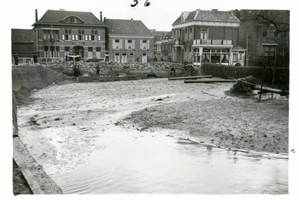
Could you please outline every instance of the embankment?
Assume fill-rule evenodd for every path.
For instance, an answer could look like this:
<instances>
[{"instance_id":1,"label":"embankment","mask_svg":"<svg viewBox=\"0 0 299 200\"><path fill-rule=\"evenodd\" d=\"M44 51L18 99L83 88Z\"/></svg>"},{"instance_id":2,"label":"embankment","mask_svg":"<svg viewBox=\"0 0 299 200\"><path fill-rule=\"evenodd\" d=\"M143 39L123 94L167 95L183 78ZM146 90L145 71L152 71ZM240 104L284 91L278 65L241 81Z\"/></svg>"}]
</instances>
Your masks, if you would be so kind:
<instances>
[{"instance_id":1,"label":"embankment","mask_svg":"<svg viewBox=\"0 0 299 200\"><path fill-rule=\"evenodd\" d=\"M58 73L50 69L40 66L23 66L21 67L13 67L12 70L12 86L13 94L15 97L18 105L23 104L29 104L31 101L29 97L30 96L30 92L35 89L41 89L53 84L58 84L71 79L65 75L61 73Z\"/></svg>"}]
</instances>

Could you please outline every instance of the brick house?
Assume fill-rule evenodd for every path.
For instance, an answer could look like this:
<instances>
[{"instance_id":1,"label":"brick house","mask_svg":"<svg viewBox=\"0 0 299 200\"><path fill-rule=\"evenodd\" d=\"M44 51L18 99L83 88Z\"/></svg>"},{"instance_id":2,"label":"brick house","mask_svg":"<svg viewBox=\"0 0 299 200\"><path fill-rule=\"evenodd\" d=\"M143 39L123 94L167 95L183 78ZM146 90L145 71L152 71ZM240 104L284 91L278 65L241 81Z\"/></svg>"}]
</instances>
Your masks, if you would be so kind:
<instances>
[{"instance_id":1,"label":"brick house","mask_svg":"<svg viewBox=\"0 0 299 200\"><path fill-rule=\"evenodd\" d=\"M244 62L246 49L238 45L238 41L240 21L232 12L226 11L219 11L215 9L210 11L197 9L189 12L183 12L172 25L172 30L174 46L174 49L172 53L173 61L180 62L191 62L200 66L203 63L216 63L228 65L234 65L238 63L244 66Z\"/></svg>"},{"instance_id":2,"label":"brick house","mask_svg":"<svg viewBox=\"0 0 299 200\"><path fill-rule=\"evenodd\" d=\"M276 65L288 67L289 63L289 19L290 15L289 11L285 10L241 10L239 11L235 11L236 17L237 15L241 22L239 30L239 44L246 47L248 50L248 55L246 60L249 66L264 65L268 56L270 57L270 61L269 65L273 65L274 59L276 55Z\"/></svg>"},{"instance_id":3,"label":"brick house","mask_svg":"<svg viewBox=\"0 0 299 200\"><path fill-rule=\"evenodd\" d=\"M91 59L105 59L105 54L106 50L105 47L106 25L91 12L83 12L59 10L48 10L38 21L37 10L36 11L36 21L33 25L34 38L35 44L35 49L39 52L39 56L42 61L49 60L63 60L68 59L68 54L73 54L80 55L84 60ZM102 12L99 17L102 18Z\"/></svg>"},{"instance_id":4,"label":"brick house","mask_svg":"<svg viewBox=\"0 0 299 200\"><path fill-rule=\"evenodd\" d=\"M12 29L11 35L12 49L12 63L15 64L21 64L37 62L38 52L34 50L33 34L33 30L27 29Z\"/></svg>"},{"instance_id":5,"label":"brick house","mask_svg":"<svg viewBox=\"0 0 299 200\"><path fill-rule=\"evenodd\" d=\"M172 37L172 33L171 31L169 32L164 32L162 36L155 42L155 55L157 59L157 61L162 61L160 60L167 61L172 61L172 54L173 46Z\"/></svg>"},{"instance_id":6,"label":"brick house","mask_svg":"<svg viewBox=\"0 0 299 200\"><path fill-rule=\"evenodd\" d=\"M109 60L112 61L121 63L142 62L153 62L154 36L150 31L143 23L142 21L138 20L108 19L105 18L104 22L108 25L108 38Z\"/></svg>"},{"instance_id":7,"label":"brick house","mask_svg":"<svg viewBox=\"0 0 299 200\"><path fill-rule=\"evenodd\" d=\"M162 44L161 39L165 33L168 33L165 31L157 31L154 29L153 29L149 31L151 31L151 32L154 36L154 60L159 61L161 60L162 56L161 50L161 46Z\"/></svg>"}]
</instances>

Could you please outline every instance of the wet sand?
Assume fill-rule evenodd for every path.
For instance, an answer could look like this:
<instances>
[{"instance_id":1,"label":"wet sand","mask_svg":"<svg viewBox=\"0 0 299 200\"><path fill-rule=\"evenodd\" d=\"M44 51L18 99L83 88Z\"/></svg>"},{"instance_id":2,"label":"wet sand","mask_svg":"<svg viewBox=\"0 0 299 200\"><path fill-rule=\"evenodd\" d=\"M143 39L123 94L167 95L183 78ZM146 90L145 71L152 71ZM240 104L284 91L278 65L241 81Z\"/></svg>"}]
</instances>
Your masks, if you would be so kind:
<instances>
[{"instance_id":1,"label":"wet sand","mask_svg":"<svg viewBox=\"0 0 299 200\"><path fill-rule=\"evenodd\" d=\"M223 146L248 149L266 152L288 152L288 99L275 96L275 100L267 100L257 104L253 98L245 99L227 96L225 92L231 88L234 83L208 84L185 84L181 81L168 81L164 79L152 79L147 80L97 83L75 83L63 85L54 85L42 90L34 92L32 97L36 99L34 104L22 107L18 109L19 131L20 137L31 154L49 175L59 172L71 171L83 166L96 148L96 143L100 138L99 132L104 132L107 128L116 126L128 129L136 129L143 131L154 128L165 128L182 132L186 138L196 136L199 141ZM127 120L123 120L126 116Z\"/></svg>"}]
</instances>

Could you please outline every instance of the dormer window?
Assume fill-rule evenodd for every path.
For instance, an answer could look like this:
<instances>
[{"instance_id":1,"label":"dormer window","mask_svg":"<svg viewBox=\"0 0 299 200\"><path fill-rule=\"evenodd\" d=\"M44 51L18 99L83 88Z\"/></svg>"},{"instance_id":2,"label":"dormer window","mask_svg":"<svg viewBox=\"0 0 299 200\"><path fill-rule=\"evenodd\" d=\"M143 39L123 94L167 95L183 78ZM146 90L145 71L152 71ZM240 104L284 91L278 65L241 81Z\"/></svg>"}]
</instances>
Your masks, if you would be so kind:
<instances>
[{"instance_id":1,"label":"dormer window","mask_svg":"<svg viewBox=\"0 0 299 200\"><path fill-rule=\"evenodd\" d=\"M65 17L62 21L61 19L61 23L74 24L84 24L84 21L78 17L76 16L69 16Z\"/></svg>"}]
</instances>

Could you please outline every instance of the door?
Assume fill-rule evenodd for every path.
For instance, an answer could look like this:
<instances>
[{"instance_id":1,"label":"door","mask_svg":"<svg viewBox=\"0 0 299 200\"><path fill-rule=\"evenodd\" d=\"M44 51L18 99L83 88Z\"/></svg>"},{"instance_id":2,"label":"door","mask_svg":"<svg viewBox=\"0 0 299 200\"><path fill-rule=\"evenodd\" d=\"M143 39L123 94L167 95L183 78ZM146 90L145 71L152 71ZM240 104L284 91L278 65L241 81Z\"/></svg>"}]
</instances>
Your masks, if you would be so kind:
<instances>
[{"instance_id":1,"label":"door","mask_svg":"<svg viewBox=\"0 0 299 200\"><path fill-rule=\"evenodd\" d=\"M120 60L120 56L117 52L117 54L115 54L115 62L118 62L119 64Z\"/></svg>"},{"instance_id":2,"label":"door","mask_svg":"<svg viewBox=\"0 0 299 200\"><path fill-rule=\"evenodd\" d=\"M142 63L146 63L147 61L147 54L145 52L142 57Z\"/></svg>"},{"instance_id":3,"label":"door","mask_svg":"<svg viewBox=\"0 0 299 200\"><path fill-rule=\"evenodd\" d=\"M124 53L122 55L122 63L126 63L127 61L127 55L128 54Z\"/></svg>"}]
</instances>

